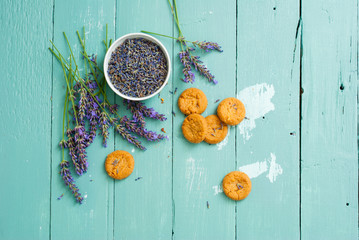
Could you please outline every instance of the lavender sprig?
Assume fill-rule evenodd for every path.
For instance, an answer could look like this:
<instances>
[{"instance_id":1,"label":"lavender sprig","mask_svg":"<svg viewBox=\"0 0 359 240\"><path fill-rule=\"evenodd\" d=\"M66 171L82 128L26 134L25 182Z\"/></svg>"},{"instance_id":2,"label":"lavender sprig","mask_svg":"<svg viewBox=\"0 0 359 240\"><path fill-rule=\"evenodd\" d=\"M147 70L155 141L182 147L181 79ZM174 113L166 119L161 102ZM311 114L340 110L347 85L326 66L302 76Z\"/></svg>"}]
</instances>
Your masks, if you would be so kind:
<instances>
[{"instance_id":1,"label":"lavender sprig","mask_svg":"<svg viewBox=\"0 0 359 240\"><path fill-rule=\"evenodd\" d=\"M80 99L78 105L78 118L80 123L83 124L83 121L85 116L86 106L88 101L87 98L87 93L85 88L81 87L78 91L80 95Z\"/></svg>"},{"instance_id":2,"label":"lavender sprig","mask_svg":"<svg viewBox=\"0 0 359 240\"><path fill-rule=\"evenodd\" d=\"M107 140L109 136L108 127L109 129L109 123L107 115L106 116L105 112L101 112L99 120L99 125L101 130L101 134L103 137L103 146L106 147L107 147Z\"/></svg>"},{"instance_id":3,"label":"lavender sprig","mask_svg":"<svg viewBox=\"0 0 359 240\"><path fill-rule=\"evenodd\" d=\"M191 56L191 63L199 73L207 78L209 82L214 82L212 83L216 84L219 82L215 79L214 75L212 75L205 65L202 65L203 62L199 60L199 56Z\"/></svg>"},{"instance_id":4,"label":"lavender sprig","mask_svg":"<svg viewBox=\"0 0 359 240\"><path fill-rule=\"evenodd\" d=\"M157 134L156 132L150 131L140 126L137 122L133 120L129 120L125 115L121 120L120 123L126 128L130 131L137 134L138 135L145 138L149 141L159 141L166 138L167 137L161 134Z\"/></svg>"},{"instance_id":5,"label":"lavender sprig","mask_svg":"<svg viewBox=\"0 0 359 240\"><path fill-rule=\"evenodd\" d=\"M65 160L62 160L61 164L60 162L60 173L65 184L69 187L77 202L78 202L81 204L83 200L83 198L79 192L79 190L77 186L75 184L73 178L69 169L69 162Z\"/></svg>"},{"instance_id":6,"label":"lavender sprig","mask_svg":"<svg viewBox=\"0 0 359 240\"><path fill-rule=\"evenodd\" d=\"M85 172L86 172L88 167L87 156L85 148L85 145L86 131L84 127L85 126L79 125L77 126L76 126L74 130L75 134L74 138L75 142L75 148L78 155L77 161L79 165L81 170L79 175L81 175Z\"/></svg>"},{"instance_id":7,"label":"lavender sprig","mask_svg":"<svg viewBox=\"0 0 359 240\"><path fill-rule=\"evenodd\" d=\"M196 41L192 42L192 43L194 46L204 50L207 52L211 51L212 50L216 50L220 52L224 52L223 51L219 45L218 43L212 42L200 41L202 42Z\"/></svg>"},{"instance_id":8,"label":"lavender sprig","mask_svg":"<svg viewBox=\"0 0 359 240\"><path fill-rule=\"evenodd\" d=\"M179 51L179 56L180 60L184 67L182 71L184 75L184 78L182 78L183 81L187 83L194 83L195 79L195 76L193 72L192 71L191 63L190 61L190 57L187 51L181 51L180 53Z\"/></svg>"},{"instance_id":9,"label":"lavender sprig","mask_svg":"<svg viewBox=\"0 0 359 240\"><path fill-rule=\"evenodd\" d=\"M123 126L119 124L117 124L116 127L116 131L126 140L130 143L133 144L137 147L142 150L146 150L146 149L136 137L130 134L128 130Z\"/></svg>"},{"instance_id":10,"label":"lavender sprig","mask_svg":"<svg viewBox=\"0 0 359 240\"><path fill-rule=\"evenodd\" d=\"M164 114L161 114L157 112L152 108L149 108L142 103L143 102L136 101L132 101L124 99L124 105L128 107L126 108L131 110L131 112L137 110L141 113L142 113L143 116L158 120L163 121L167 120L167 119Z\"/></svg>"},{"instance_id":11,"label":"lavender sprig","mask_svg":"<svg viewBox=\"0 0 359 240\"><path fill-rule=\"evenodd\" d=\"M78 157L76 151L76 147L75 141L73 137L74 130L70 129L69 128L66 132L68 138L67 143L67 145L69 150L69 154L71 158L73 164L75 168L75 170L78 175L82 175L83 173L83 171L78 162Z\"/></svg>"}]
</instances>

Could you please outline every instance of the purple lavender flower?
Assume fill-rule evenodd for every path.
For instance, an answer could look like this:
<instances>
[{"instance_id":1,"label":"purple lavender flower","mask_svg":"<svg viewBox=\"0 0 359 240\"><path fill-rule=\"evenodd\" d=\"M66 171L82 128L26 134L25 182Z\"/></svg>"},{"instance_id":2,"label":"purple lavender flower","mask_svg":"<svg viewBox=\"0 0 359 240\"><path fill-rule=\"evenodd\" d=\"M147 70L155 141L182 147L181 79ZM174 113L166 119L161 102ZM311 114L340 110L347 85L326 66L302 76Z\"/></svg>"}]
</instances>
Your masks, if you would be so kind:
<instances>
[{"instance_id":1,"label":"purple lavender flower","mask_svg":"<svg viewBox=\"0 0 359 240\"><path fill-rule=\"evenodd\" d=\"M82 125L84 124L84 120L86 108L88 100L87 97L87 90L83 87L82 87L78 90L80 97L78 105L78 117L79 121Z\"/></svg>"},{"instance_id":2,"label":"purple lavender flower","mask_svg":"<svg viewBox=\"0 0 359 240\"><path fill-rule=\"evenodd\" d=\"M184 82L189 83L187 82L194 83L195 79L195 76L193 72L192 71L191 63L190 60L190 56L188 51L180 51L179 54L180 60L184 67L182 71L185 77L186 78L182 79Z\"/></svg>"},{"instance_id":3,"label":"purple lavender flower","mask_svg":"<svg viewBox=\"0 0 359 240\"><path fill-rule=\"evenodd\" d=\"M98 104L95 102L93 98L88 95L88 102L86 107L87 109L87 113L86 117L89 121L90 129L88 136L87 146L86 147L93 142L94 138L96 137L97 125L100 117L100 113Z\"/></svg>"},{"instance_id":4,"label":"purple lavender flower","mask_svg":"<svg viewBox=\"0 0 359 240\"><path fill-rule=\"evenodd\" d=\"M199 73L207 78L209 82L214 82L212 83L217 84L218 82L215 78L206 67L207 66L200 64L203 63L203 62L199 60L199 56L191 56L191 63Z\"/></svg>"},{"instance_id":5,"label":"purple lavender flower","mask_svg":"<svg viewBox=\"0 0 359 240\"><path fill-rule=\"evenodd\" d=\"M202 42L196 41L191 43L196 47L200 47L198 48L205 50L207 52L211 51L212 50L216 50L220 52L224 52L223 51L219 45L217 44L219 43L212 42L200 41Z\"/></svg>"},{"instance_id":6,"label":"purple lavender flower","mask_svg":"<svg viewBox=\"0 0 359 240\"><path fill-rule=\"evenodd\" d=\"M154 108L149 108L144 105L144 103L137 101L132 101L124 99L124 105L128 107L126 108L131 110L131 112L135 112L137 110L141 113L142 113L143 116L162 121L168 120L167 119L164 114L160 114L153 109Z\"/></svg>"},{"instance_id":7,"label":"purple lavender flower","mask_svg":"<svg viewBox=\"0 0 359 240\"><path fill-rule=\"evenodd\" d=\"M85 148L86 146L85 145L86 131L84 127L85 126L79 125L74 128L75 134L74 138L75 140L75 148L78 155L78 157L77 161L80 167L81 171L78 172L79 175L82 175L82 173L87 171L88 165L86 152Z\"/></svg>"},{"instance_id":8,"label":"purple lavender flower","mask_svg":"<svg viewBox=\"0 0 359 240\"><path fill-rule=\"evenodd\" d=\"M118 105L116 104L112 104L114 105L110 105L109 108L110 112L113 114L115 114L118 110Z\"/></svg>"},{"instance_id":9,"label":"purple lavender flower","mask_svg":"<svg viewBox=\"0 0 359 240\"><path fill-rule=\"evenodd\" d=\"M69 153L70 156L73 164L75 168L75 170L78 175L82 175L83 173L83 171L80 166L77 160L78 158L77 154L76 153L75 141L73 137L74 132L75 131L71 129L67 129L66 133L68 138L67 145L68 145Z\"/></svg>"},{"instance_id":10,"label":"purple lavender flower","mask_svg":"<svg viewBox=\"0 0 359 240\"><path fill-rule=\"evenodd\" d=\"M59 144L59 146L62 148L60 149L64 149L68 147L67 141L63 139L62 139Z\"/></svg>"},{"instance_id":11,"label":"purple lavender flower","mask_svg":"<svg viewBox=\"0 0 359 240\"><path fill-rule=\"evenodd\" d=\"M125 115L121 120L120 123L126 128L132 132L136 133L137 134L142 137L146 138L149 141L159 141L163 139L167 138L167 137L161 134L157 134L156 132L150 131L138 125L138 123L133 120L129 120Z\"/></svg>"},{"instance_id":12,"label":"purple lavender flower","mask_svg":"<svg viewBox=\"0 0 359 240\"><path fill-rule=\"evenodd\" d=\"M101 132L101 134L103 137L103 146L106 147L107 147L107 140L109 136L108 127L109 129L109 122L105 112L101 112L99 120L99 124Z\"/></svg>"},{"instance_id":13,"label":"purple lavender flower","mask_svg":"<svg viewBox=\"0 0 359 240\"><path fill-rule=\"evenodd\" d=\"M78 202L81 204L83 200L83 198L79 192L79 190L77 186L75 184L72 176L70 171L69 170L69 162L65 160L62 160L61 164L60 162L60 173L66 185L67 186L69 187L77 202Z\"/></svg>"},{"instance_id":14,"label":"purple lavender flower","mask_svg":"<svg viewBox=\"0 0 359 240\"><path fill-rule=\"evenodd\" d=\"M146 150L146 149L136 137L131 135L127 129L123 126L121 124L117 124L116 127L116 131L126 140L130 143L133 144L137 147L142 150Z\"/></svg>"}]
</instances>

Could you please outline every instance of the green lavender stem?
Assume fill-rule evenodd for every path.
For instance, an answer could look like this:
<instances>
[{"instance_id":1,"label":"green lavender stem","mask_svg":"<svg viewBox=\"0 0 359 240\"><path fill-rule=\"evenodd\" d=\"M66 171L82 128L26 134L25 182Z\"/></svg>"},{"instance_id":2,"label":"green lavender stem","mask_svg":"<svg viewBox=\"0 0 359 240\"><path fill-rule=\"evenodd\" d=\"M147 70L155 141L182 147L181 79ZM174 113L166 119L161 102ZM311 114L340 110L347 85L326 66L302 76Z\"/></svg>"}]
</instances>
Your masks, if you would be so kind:
<instances>
[{"instance_id":1,"label":"green lavender stem","mask_svg":"<svg viewBox=\"0 0 359 240\"><path fill-rule=\"evenodd\" d=\"M70 95L69 97L72 103L72 107L73 109L76 122L77 126L78 124L77 115L76 113L75 106L73 98L74 100L74 98L71 92L72 89L70 89L69 82L67 77L66 72L64 65L64 64L61 59L62 68L63 70L66 82L68 91L69 91L69 95Z\"/></svg>"}]
</instances>

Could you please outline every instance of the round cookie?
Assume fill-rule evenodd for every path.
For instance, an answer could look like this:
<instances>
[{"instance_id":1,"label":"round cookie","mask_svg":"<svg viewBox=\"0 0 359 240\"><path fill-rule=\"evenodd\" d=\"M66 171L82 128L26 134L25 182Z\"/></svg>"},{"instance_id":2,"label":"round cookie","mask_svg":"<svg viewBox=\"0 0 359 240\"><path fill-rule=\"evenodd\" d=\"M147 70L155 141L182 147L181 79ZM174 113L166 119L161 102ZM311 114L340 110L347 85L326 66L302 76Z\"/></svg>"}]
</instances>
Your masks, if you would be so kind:
<instances>
[{"instance_id":1,"label":"round cookie","mask_svg":"<svg viewBox=\"0 0 359 240\"><path fill-rule=\"evenodd\" d=\"M134 159L132 155L126 151L121 150L117 150L109 154L106 159L105 164L105 169L109 176L115 179L123 179L127 177L133 172L134 166Z\"/></svg>"},{"instance_id":2,"label":"round cookie","mask_svg":"<svg viewBox=\"0 0 359 240\"><path fill-rule=\"evenodd\" d=\"M231 199L236 201L241 200L247 197L249 194L251 190L251 181L247 174L243 172L238 171L234 171L229 173L225 176L223 180L222 185L223 190L227 197Z\"/></svg>"},{"instance_id":3,"label":"round cookie","mask_svg":"<svg viewBox=\"0 0 359 240\"><path fill-rule=\"evenodd\" d=\"M228 126L219 119L217 115L210 115L205 118L207 122L207 134L205 137L204 141L210 144L215 144L221 142L227 136L228 130Z\"/></svg>"},{"instance_id":4,"label":"round cookie","mask_svg":"<svg viewBox=\"0 0 359 240\"><path fill-rule=\"evenodd\" d=\"M178 106L181 112L185 114L185 115L189 115L195 113L200 114L204 112L208 104L207 98L206 97L204 93L200 89L194 88L191 88L184 90L179 97L178 102Z\"/></svg>"},{"instance_id":5,"label":"round cookie","mask_svg":"<svg viewBox=\"0 0 359 240\"><path fill-rule=\"evenodd\" d=\"M232 98L227 98L222 101L218 106L217 109L217 114L221 121L229 125L236 125L238 124L244 119L245 115L245 108L242 102L239 100L235 98L231 97Z\"/></svg>"},{"instance_id":6,"label":"round cookie","mask_svg":"<svg viewBox=\"0 0 359 240\"><path fill-rule=\"evenodd\" d=\"M188 116L187 116L183 122L182 127L182 131L184 136L189 142L194 143L199 143L203 141L207 133L207 123L204 117L198 114L192 114Z\"/></svg>"}]
</instances>

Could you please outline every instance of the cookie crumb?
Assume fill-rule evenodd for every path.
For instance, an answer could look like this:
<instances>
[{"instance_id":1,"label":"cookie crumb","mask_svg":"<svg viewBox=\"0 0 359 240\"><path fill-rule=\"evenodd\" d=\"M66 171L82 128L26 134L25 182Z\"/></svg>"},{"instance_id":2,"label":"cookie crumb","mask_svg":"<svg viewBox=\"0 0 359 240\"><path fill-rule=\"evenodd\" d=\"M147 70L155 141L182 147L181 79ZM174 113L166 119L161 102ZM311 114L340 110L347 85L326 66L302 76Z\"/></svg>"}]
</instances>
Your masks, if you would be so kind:
<instances>
[{"instance_id":1,"label":"cookie crumb","mask_svg":"<svg viewBox=\"0 0 359 240\"><path fill-rule=\"evenodd\" d=\"M161 128L161 130L164 134L165 133L167 132L163 129L165 128Z\"/></svg>"},{"instance_id":2,"label":"cookie crumb","mask_svg":"<svg viewBox=\"0 0 359 240\"><path fill-rule=\"evenodd\" d=\"M161 104L163 104L164 103L164 99L163 98L159 99L161 100Z\"/></svg>"}]
</instances>

